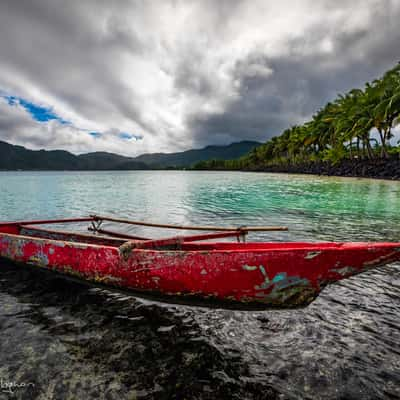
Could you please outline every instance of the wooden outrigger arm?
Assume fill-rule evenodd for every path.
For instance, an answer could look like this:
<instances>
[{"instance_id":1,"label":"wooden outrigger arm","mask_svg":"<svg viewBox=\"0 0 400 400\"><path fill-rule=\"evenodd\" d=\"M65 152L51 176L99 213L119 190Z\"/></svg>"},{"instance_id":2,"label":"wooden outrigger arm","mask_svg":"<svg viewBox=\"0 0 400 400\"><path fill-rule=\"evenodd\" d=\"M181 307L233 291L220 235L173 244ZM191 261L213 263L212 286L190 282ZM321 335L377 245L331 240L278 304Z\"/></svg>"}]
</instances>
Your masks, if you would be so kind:
<instances>
[{"instance_id":1,"label":"wooden outrigger arm","mask_svg":"<svg viewBox=\"0 0 400 400\"><path fill-rule=\"evenodd\" d=\"M274 231L286 231L289 229L284 226L242 226L238 227L218 226L191 226L167 224L159 224L150 222L129 220L97 215L91 215L88 217L47 220L22 221L1 223L0 226L5 225L13 226L17 225L21 227L26 226L58 223L89 222L92 224L88 228L89 231L102 234L116 238L125 239L138 248L153 248L175 243L191 242L212 239L230 237L237 237L237 241L245 241L245 237L249 232ZM101 228L102 221L107 221L125 224L144 226L159 228L182 230L191 230L215 232L211 233L188 236L175 236L167 238L153 240L144 237L127 234ZM59 232L62 233L71 233L69 232Z\"/></svg>"},{"instance_id":2,"label":"wooden outrigger arm","mask_svg":"<svg viewBox=\"0 0 400 400\"><path fill-rule=\"evenodd\" d=\"M284 226L248 226L232 227L210 226L186 226L182 225L162 224L140 221L134 221L130 220L104 216L96 215L89 216L96 221L107 221L120 223L134 225L163 228L170 229L191 230L206 231L224 231L228 232L237 231L253 232L270 231L286 231L289 229Z\"/></svg>"},{"instance_id":3,"label":"wooden outrigger arm","mask_svg":"<svg viewBox=\"0 0 400 400\"><path fill-rule=\"evenodd\" d=\"M249 232L264 231L286 231L289 229L285 226L249 226L231 227L223 226L225 227L217 226L190 226L166 224L162 224L140 221L135 221L110 217L97 215L90 215L89 217L81 218L56 219L50 220L16 221L18 222L2 222L0 225L35 225L59 223L86 222L94 222L107 221L135 225L172 229L207 231L225 231L229 232L236 231L245 231Z\"/></svg>"}]
</instances>

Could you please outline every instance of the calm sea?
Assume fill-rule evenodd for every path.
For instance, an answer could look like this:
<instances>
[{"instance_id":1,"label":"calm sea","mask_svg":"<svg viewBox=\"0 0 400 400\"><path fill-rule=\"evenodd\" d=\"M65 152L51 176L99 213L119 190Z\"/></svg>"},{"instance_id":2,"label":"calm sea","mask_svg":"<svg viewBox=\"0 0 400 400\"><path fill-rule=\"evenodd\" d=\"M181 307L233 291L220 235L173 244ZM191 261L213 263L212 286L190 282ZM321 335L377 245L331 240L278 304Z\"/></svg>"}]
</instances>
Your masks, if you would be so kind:
<instances>
[{"instance_id":1,"label":"calm sea","mask_svg":"<svg viewBox=\"0 0 400 400\"><path fill-rule=\"evenodd\" d=\"M49 399L276 399L400 399L400 264L393 264L328 287L310 307L289 311L245 312L218 310L162 304L62 280L43 273L17 267L2 261L0 267L0 398ZM128 172L0 172L0 220L9 220L80 216L95 213L168 223L227 225L288 225L290 231L250 235L253 240L280 241L400 241L400 183L376 180L275 174L223 172L132 171ZM124 227L125 232L162 237L166 232L153 232L146 228ZM79 225L78 230L86 230L86 225Z\"/></svg>"}]
</instances>

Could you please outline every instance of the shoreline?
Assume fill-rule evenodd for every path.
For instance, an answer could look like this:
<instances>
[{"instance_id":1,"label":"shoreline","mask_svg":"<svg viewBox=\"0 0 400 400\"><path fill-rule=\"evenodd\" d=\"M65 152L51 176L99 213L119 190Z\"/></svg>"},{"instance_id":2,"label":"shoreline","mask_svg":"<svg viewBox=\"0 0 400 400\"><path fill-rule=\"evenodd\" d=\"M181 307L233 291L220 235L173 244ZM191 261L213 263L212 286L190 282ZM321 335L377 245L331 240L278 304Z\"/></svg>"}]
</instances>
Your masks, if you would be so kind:
<instances>
[{"instance_id":1,"label":"shoreline","mask_svg":"<svg viewBox=\"0 0 400 400\"><path fill-rule=\"evenodd\" d=\"M400 160L398 156L393 156L387 159L375 159L371 160L361 159L346 159L335 165L325 161L294 164L287 163L287 164L265 166L261 166L257 168L233 169L216 168L214 169L198 169L196 170L219 171L263 172L268 173L280 173L295 174L340 177L365 178L389 180L400 180Z\"/></svg>"},{"instance_id":2,"label":"shoreline","mask_svg":"<svg viewBox=\"0 0 400 400\"><path fill-rule=\"evenodd\" d=\"M367 178L391 180L400 180L400 160L397 156L386 159L378 159L368 160L362 159L348 160L344 160L336 165L326 162L318 162L290 165L292 164L277 166L279 165L267 167L260 169L263 172L274 172L293 173L308 174L326 176L348 177L361 178Z\"/></svg>"},{"instance_id":3,"label":"shoreline","mask_svg":"<svg viewBox=\"0 0 400 400\"><path fill-rule=\"evenodd\" d=\"M119 169L83 169L79 170L75 169L0 169L1 173L8 172L105 172L109 171L113 172L146 171L210 171L219 172L223 171L240 172L254 172L277 173L341 177L363 178L378 179L393 181L400 181L400 159L398 155L385 159L375 159L371 160L361 159L346 159L335 165L325 161L312 162L308 163L290 164L290 163L278 165L262 166L255 168L234 169L222 168L158 168L142 170L142 169L123 170Z\"/></svg>"}]
</instances>

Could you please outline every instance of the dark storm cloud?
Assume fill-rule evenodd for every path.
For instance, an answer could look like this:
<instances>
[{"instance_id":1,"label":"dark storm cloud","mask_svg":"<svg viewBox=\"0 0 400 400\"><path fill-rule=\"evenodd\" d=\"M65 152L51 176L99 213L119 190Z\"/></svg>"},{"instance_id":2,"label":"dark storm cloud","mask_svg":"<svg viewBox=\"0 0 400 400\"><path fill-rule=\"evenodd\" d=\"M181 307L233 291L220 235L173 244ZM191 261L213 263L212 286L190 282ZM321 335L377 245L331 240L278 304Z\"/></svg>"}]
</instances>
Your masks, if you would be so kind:
<instances>
[{"instance_id":1,"label":"dark storm cloud","mask_svg":"<svg viewBox=\"0 0 400 400\"><path fill-rule=\"evenodd\" d=\"M0 139L36 147L63 148L75 151L106 150L132 154L148 151L172 151L216 143L225 143L247 139L265 140L290 126L307 120L316 110L341 92L357 87L378 76L398 61L400 2L387 0L321 1L186 1L67 1L55 0L19 1L0 1L0 93L18 97L54 112L62 120L72 121L68 127L55 120L39 124L23 109L0 101ZM127 135L144 139L126 143ZM90 131L101 132L98 136L89 135Z\"/></svg>"},{"instance_id":2,"label":"dark storm cloud","mask_svg":"<svg viewBox=\"0 0 400 400\"><path fill-rule=\"evenodd\" d=\"M195 114L190 116L189 123L194 134L202 144L207 143L211 134L220 141L231 140L239 140L244 137L263 141L270 137L278 135L289 126L303 122L327 102L334 99L337 95L354 87L363 87L365 82L375 79L386 70L400 61L398 46L400 42L400 31L395 27L400 16L399 7L372 7L370 25L355 30L331 32L332 27L321 25L312 26L302 37L286 41L287 54L269 57L262 53L251 54L246 60L240 60L235 67L235 79L240 82L239 97L220 114L199 116ZM249 74L255 65L266 70L271 70L270 74ZM325 40L329 40L331 48L324 51L318 48Z\"/></svg>"}]
</instances>

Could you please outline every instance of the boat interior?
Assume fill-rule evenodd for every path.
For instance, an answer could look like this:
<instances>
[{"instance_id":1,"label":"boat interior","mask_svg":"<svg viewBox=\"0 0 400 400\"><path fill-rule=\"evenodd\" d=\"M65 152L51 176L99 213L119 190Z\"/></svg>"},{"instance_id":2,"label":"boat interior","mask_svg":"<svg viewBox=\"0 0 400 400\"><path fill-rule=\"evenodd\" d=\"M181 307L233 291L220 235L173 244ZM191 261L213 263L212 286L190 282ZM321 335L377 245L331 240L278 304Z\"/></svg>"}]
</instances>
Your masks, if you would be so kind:
<instances>
[{"instance_id":1,"label":"boat interior","mask_svg":"<svg viewBox=\"0 0 400 400\"><path fill-rule=\"evenodd\" d=\"M65 220L27 221L18 222L0 223L0 233L41 239L56 240L60 241L113 247L118 248L127 243L132 243L135 248L158 250L195 251L206 251L219 250L236 251L245 250L288 249L288 242L246 242L243 240L247 232L239 231L228 231L224 233L215 233L190 236L175 236L162 239L150 239L102 229L100 229L99 219L91 218L80 218ZM88 234L77 232L52 229L39 226L55 223L69 223L72 222L90 222L91 224L88 229L93 234ZM340 243L313 243L291 242L290 249L313 248L336 248L344 245ZM230 237L237 240L233 242L216 242L215 239L224 238Z\"/></svg>"}]
</instances>

